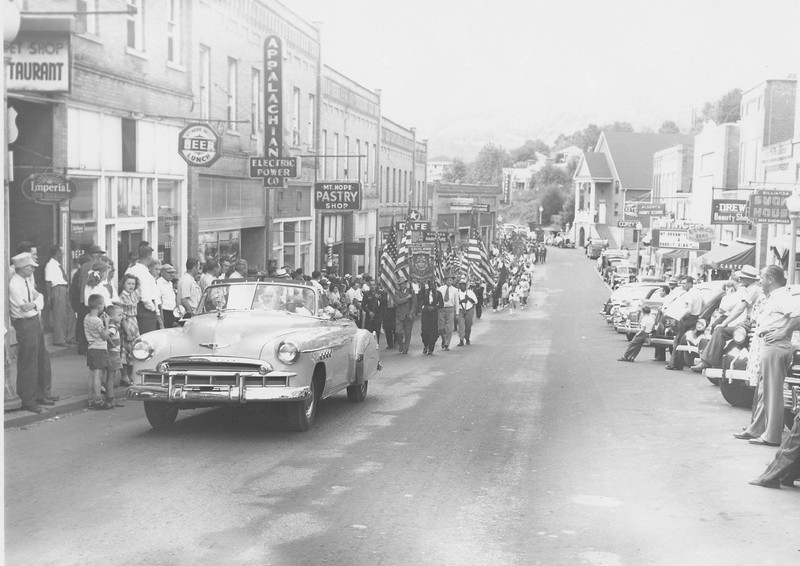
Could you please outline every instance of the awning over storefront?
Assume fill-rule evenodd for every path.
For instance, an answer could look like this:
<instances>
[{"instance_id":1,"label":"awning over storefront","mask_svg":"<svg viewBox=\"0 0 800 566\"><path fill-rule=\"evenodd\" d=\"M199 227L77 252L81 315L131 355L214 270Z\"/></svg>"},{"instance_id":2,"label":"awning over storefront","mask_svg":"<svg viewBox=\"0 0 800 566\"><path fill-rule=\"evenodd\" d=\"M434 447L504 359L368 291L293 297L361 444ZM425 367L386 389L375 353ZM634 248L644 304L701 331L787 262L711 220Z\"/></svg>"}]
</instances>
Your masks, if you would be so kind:
<instances>
[{"instance_id":1,"label":"awning over storefront","mask_svg":"<svg viewBox=\"0 0 800 566\"><path fill-rule=\"evenodd\" d=\"M713 269L737 270L746 265L755 266L755 244L735 241L721 243L699 258L696 261L700 266Z\"/></svg>"},{"instance_id":2,"label":"awning over storefront","mask_svg":"<svg viewBox=\"0 0 800 566\"><path fill-rule=\"evenodd\" d=\"M788 254L791 243L790 234L784 234L784 235L773 238L771 243L770 248L778 259L785 261ZM798 237L796 243L796 253L800 254L800 237Z\"/></svg>"},{"instance_id":3,"label":"awning over storefront","mask_svg":"<svg viewBox=\"0 0 800 566\"><path fill-rule=\"evenodd\" d=\"M659 248L656 253L663 259L685 259L689 257L689 249L675 249Z\"/></svg>"}]
</instances>

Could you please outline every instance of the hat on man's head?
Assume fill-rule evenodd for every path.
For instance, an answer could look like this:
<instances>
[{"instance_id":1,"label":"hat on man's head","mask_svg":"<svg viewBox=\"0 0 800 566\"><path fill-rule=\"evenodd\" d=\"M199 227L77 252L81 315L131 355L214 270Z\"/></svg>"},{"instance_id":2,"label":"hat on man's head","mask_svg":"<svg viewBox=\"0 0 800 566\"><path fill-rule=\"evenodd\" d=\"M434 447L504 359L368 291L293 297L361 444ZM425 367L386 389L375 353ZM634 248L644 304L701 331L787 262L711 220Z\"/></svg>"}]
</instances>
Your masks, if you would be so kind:
<instances>
[{"instance_id":1,"label":"hat on man's head","mask_svg":"<svg viewBox=\"0 0 800 566\"><path fill-rule=\"evenodd\" d=\"M755 267L748 265L744 265L740 270L735 273L740 278L745 278L755 280L759 279L759 275L758 271Z\"/></svg>"},{"instance_id":2,"label":"hat on man's head","mask_svg":"<svg viewBox=\"0 0 800 566\"><path fill-rule=\"evenodd\" d=\"M28 266L38 267L38 264L34 260L32 255L28 252L24 252L19 254L12 257L12 262L15 268L20 268Z\"/></svg>"},{"instance_id":3,"label":"hat on man's head","mask_svg":"<svg viewBox=\"0 0 800 566\"><path fill-rule=\"evenodd\" d=\"M290 275L285 268L280 268L275 272L274 276L278 278L290 278Z\"/></svg>"},{"instance_id":4,"label":"hat on man's head","mask_svg":"<svg viewBox=\"0 0 800 566\"><path fill-rule=\"evenodd\" d=\"M105 254L106 252L100 246L96 245L95 245L91 247L85 252L88 254L92 254L96 253Z\"/></svg>"},{"instance_id":5,"label":"hat on man's head","mask_svg":"<svg viewBox=\"0 0 800 566\"><path fill-rule=\"evenodd\" d=\"M408 281L406 277L404 275L400 275L397 279L398 284L401 283L407 282Z\"/></svg>"},{"instance_id":6,"label":"hat on man's head","mask_svg":"<svg viewBox=\"0 0 800 566\"><path fill-rule=\"evenodd\" d=\"M165 263L161 265L161 271L168 272L177 273L177 269L169 263Z\"/></svg>"},{"instance_id":7,"label":"hat on man's head","mask_svg":"<svg viewBox=\"0 0 800 566\"><path fill-rule=\"evenodd\" d=\"M673 284L677 285L678 281L677 278L673 277L670 277L668 281L668 284Z\"/></svg>"},{"instance_id":8,"label":"hat on man's head","mask_svg":"<svg viewBox=\"0 0 800 566\"><path fill-rule=\"evenodd\" d=\"M467 279L462 277L459 281L459 284L463 283L466 284L468 283Z\"/></svg>"}]
</instances>

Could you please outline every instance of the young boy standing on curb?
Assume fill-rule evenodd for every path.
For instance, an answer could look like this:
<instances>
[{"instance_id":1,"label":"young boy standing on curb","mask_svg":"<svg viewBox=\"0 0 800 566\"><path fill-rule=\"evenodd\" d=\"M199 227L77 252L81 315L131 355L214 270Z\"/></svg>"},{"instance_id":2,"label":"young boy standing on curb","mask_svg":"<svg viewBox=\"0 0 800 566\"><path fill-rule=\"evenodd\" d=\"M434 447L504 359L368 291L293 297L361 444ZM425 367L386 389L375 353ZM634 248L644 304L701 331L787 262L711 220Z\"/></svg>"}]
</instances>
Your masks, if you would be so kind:
<instances>
[{"instance_id":1,"label":"young boy standing on curb","mask_svg":"<svg viewBox=\"0 0 800 566\"><path fill-rule=\"evenodd\" d=\"M103 400L101 390L101 383L106 376L109 360L107 345L109 335L108 330L110 322L108 317L104 313L104 297L99 294L93 294L88 298L87 305L90 310L84 320L84 328L88 344L87 357L87 364L90 370L89 379L89 409L102 410L113 409L114 405Z\"/></svg>"},{"instance_id":2,"label":"young boy standing on curb","mask_svg":"<svg viewBox=\"0 0 800 566\"><path fill-rule=\"evenodd\" d=\"M107 344L108 356L108 363L105 380L106 402L111 404L116 407L124 406L124 402L114 397L114 389L120 380L120 370L122 369L120 325L123 317L123 311L120 305L115 304L106 309L106 314L108 321L108 326L107 330L108 336Z\"/></svg>"},{"instance_id":3,"label":"young boy standing on curb","mask_svg":"<svg viewBox=\"0 0 800 566\"><path fill-rule=\"evenodd\" d=\"M640 322L641 326L639 331L635 334L624 354L618 361L633 362L635 358L639 353L643 345L653 331L655 323L655 317L650 314L651 310L650 307L645 305L641 309L642 317Z\"/></svg>"}]
</instances>

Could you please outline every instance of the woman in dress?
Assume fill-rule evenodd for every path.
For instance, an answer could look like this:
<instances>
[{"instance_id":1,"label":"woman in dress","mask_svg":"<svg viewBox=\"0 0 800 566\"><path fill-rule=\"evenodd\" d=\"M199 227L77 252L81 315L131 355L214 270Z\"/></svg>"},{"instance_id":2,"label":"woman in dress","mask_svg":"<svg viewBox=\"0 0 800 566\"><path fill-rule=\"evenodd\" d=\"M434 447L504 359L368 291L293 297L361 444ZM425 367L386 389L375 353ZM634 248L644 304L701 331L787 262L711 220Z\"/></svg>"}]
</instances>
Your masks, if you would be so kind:
<instances>
[{"instance_id":1,"label":"woman in dress","mask_svg":"<svg viewBox=\"0 0 800 566\"><path fill-rule=\"evenodd\" d=\"M422 313L421 320L421 334L424 347L423 354L432 355L439 335L438 330L438 310L444 307L443 296L437 289L433 279L429 279L418 293L417 298L418 307Z\"/></svg>"}]
</instances>

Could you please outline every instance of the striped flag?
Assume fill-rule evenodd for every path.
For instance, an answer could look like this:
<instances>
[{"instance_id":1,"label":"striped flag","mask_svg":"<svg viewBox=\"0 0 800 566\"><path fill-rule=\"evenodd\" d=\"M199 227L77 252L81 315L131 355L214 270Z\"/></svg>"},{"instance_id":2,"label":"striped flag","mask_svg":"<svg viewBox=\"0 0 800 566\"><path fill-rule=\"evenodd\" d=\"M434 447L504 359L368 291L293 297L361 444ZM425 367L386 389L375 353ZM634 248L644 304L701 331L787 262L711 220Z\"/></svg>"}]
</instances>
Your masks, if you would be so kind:
<instances>
[{"instance_id":1,"label":"striped flag","mask_svg":"<svg viewBox=\"0 0 800 566\"><path fill-rule=\"evenodd\" d=\"M472 219L466 255L469 275L477 279L487 285L494 284L494 271L489 260L488 255L481 239L477 221L477 216L473 214Z\"/></svg>"},{"instance_id":2,"label":"striped flag","mask_svg":"<svg viewBox=\"0 0 800 566\"><path fill-rule=\"evenodd\" d=\"M396 264L397 273L404 275L410 282L411 238L411 226L410 213L405 220L405 228L403 236L397 249Z\"/></svg>"},{"instance_id":3,"label":"striped flag","mask_svg":"<svg viewBox=\"0 0 800 566\"><path fill-rule=\"evenodd\" d=\"M397 269L396 265L397 251L396 231L393 224L390 229L381 259L380 266L379 280L381 284L390 294L394 295L398 289L397 278Z\"/></svg>"},{"instance_id":4,"label":"striped flag","mask_svg":"<svg viewBox=\"0 0 800 566\"><path fill-rule=\"evenodd\" d=\"M436 280L438 285L442 285L444 282L445 273L444 270L444 261L442 252L441 247L441 242L437 239L435 246L434 271Z\"/></svg>"}]
</instances>

